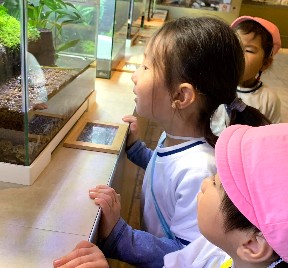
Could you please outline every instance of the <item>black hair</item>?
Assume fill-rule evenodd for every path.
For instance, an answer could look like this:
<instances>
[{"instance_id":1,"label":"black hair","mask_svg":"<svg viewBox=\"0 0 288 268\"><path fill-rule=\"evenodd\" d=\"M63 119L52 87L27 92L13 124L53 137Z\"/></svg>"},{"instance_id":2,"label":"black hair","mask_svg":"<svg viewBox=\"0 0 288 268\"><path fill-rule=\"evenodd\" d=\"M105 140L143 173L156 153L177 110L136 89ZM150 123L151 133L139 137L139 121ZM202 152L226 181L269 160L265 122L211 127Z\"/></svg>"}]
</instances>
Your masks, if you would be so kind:
<instances>
[{"instance_id":1,"label":"black hair","mask_svg":"<svg viewBox=\"0 0 288 268\"><path fill-rule=\"evenodd\" d=\"M237 97L236 90L238 84L243 75L244 67L244 56L242 48L237 36L231 28L224 22L218 19L210 17L198 17L194 18L183 17L172 21L168 22L153 35L148 45L150 49L149 56L156 71L164 77L164 82L172 99L175 88L181 83L190 83L197 91L200 101L200 107L197 121L199 127L208 143L214 147L218 137L213 134L210 125L211 119L216 109L222 104L229 104ZM271 122L257 110L248 105L241 114L237 111L233 110L231 113L231 124L244 124L254 126L266 125Z\"/></svg>"},{"instance_id":2,"label":"black hair","mask_svg":"<svg viewBox=\"0 0 288 268\"><path fill-rule=\"evenodd\" d=\"M242 231L249 230L253 231L254 233L258 233L261 231L251 223L238 209L233 203L224 190L223 191L223 198L221 202L220 209L224 216L224 229L225 233L237 229ZM288 263L284 262L282 262L278 264L274 267L281 268L288 268ZM280 259L280 257L275 251L271 257L276 260Z\"/></svg>"}]
</instances>

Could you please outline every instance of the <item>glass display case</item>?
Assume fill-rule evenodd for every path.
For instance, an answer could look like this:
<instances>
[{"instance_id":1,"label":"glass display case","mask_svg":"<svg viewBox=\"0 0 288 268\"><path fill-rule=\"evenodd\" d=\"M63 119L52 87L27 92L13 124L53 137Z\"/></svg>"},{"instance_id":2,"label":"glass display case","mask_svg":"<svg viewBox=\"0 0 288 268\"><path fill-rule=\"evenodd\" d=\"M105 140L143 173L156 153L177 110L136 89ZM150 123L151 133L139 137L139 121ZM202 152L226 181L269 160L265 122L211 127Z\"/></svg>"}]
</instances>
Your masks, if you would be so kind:
<instances>
[{"instance_id":1,"label":"glass display case","mask_svg":"<svg viewBox=\"0 0 288 268\"><path fill-rule=\"evenodd\" d=\"M129 8L130 2L129 0L100 0L100 9L98 30L97 49L96 77L103 78L110 78L112 73L113 68L115 68L123 58L125 54L125 47L127 35L128 27Z\"/></svg>"},{"instance_id":2,"label":"glass display case","mask_svg":"<svg viewBox=\"0 0 288 268\"><path fill-rule=\"evenodd\" d=\"M97 19L99 15L99 3L95 0L72 0L68 1L56 0L0 0L0 25L1 29L0 38L0 143L0 180L24 184L32 184L37 177L49 162L51 153L77 120L87 108L89 99L95 91L95 65L96 43L98 26Z\"/></svg>"}]
</instances>

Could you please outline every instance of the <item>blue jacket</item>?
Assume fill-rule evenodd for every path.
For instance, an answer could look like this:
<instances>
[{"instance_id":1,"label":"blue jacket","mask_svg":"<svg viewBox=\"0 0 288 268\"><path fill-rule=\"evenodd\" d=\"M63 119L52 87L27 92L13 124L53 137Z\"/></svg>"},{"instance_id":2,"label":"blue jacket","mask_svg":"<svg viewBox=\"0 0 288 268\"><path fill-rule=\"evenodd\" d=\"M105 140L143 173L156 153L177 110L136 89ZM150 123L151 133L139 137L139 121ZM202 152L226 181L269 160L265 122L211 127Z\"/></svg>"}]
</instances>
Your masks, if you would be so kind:
<instances>
[{"instance_id":1,"label":"blue jacket","mask_svg":"<svg viewBox=\"0 0 288 268\"><path fill-rule=\"evenodd\" d=\"M160 238L153 235L147 232L142 231L133 229L121 218L115 226L109 236L106 240L102 241L98 244L99 247L107 258L117 259L138 267L149 268L162 268L164 265L164 256L169 253L179 250L183 248L182 244L176 239L176 240L169 239L165 237Z\"/></svg>"}]
</instances>

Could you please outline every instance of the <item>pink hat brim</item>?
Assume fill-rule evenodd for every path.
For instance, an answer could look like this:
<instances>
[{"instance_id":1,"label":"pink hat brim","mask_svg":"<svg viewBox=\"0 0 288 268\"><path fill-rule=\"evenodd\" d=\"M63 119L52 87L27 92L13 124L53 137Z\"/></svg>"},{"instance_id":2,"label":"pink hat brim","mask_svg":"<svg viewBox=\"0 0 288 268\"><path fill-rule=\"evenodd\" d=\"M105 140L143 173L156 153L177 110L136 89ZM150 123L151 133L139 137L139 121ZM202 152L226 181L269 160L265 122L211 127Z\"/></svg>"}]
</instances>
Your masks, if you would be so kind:
<instances>
[{"instance_id":1,"label":"pink hat brim","mask_svg":"<svg viewBox=\"0 0 288 268\"><path fill-rule=\"evenodd\" d=\"M288 261L288 245L287 241L288 233L288 211L287 207L288 199L288 167L287 163L288 157L288 124L277 124L261 127L253 127L241 125L230 126L222 132L216 144L215 151L216 156L217 170L224 188L230 199L243 215L262 232L269 245L286 261Z\"/></svg>"},{"instance_id":2,"label":"pink hat brim","mask_svg":"<svg viewBox=\"0 0 288 268\"><path fill-rule=\"evenodd\" d=\"M281 39L279 30L277 26L271 22L264 19L258 17L246 16L242 16L234 20L230 26L231 28L235 28L236 27L242 22L248 20L252 20L257 22L261 25L272 35L273 41L273 56L278 53L278 52L281 47Z\"/></svg>"}]
</instances>

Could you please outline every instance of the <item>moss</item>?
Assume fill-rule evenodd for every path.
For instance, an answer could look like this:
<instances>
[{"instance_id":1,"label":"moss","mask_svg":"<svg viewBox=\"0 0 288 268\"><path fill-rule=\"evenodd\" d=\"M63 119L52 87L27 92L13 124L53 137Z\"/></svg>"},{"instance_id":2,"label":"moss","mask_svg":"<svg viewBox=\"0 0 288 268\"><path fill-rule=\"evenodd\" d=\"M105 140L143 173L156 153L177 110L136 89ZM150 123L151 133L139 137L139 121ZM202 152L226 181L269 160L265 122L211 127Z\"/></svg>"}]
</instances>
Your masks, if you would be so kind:
<instances>
[{"instance_id":1,"label":"moss","mask_svg":"<svg viewBox=\"0 0 288 268\"><path fill-rule=\"evenodd\" d=\"M21 34L20 29L20 22L15 18L11 16L6 13L6 9L2 6L0 6L0 43L5 46L12 49L18 48L20 44L20 38ZM28 26L28 39L31 40L36 40L40 37L39 32L36 28Z\"/></svg>"},{"instance_id":2,"label":"moss","mask_svg":"<svg viewBox=\"0 0 288 268\"><path fill-rule=\"evenodd\" d=\"M30 41L34 41L40 38L40 33L38 29L34 27L31 27L29 24L28 26L28 40Z\"/></svg>"}]
</instances>

